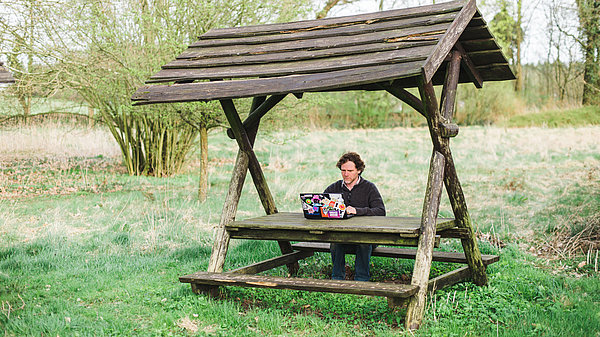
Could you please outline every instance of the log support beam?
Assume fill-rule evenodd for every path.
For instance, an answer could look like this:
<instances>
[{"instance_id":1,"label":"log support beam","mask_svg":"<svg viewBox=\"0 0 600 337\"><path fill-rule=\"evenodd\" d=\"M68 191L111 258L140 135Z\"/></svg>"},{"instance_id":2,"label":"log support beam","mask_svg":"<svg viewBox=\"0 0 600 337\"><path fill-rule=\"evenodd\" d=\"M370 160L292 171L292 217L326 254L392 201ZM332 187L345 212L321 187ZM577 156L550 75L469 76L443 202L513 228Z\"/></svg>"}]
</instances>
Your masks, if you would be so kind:
<instances>
[{"instance_id":1,"label":"log support beam","mask_svg":"<svg viewBox=\"0 0 600 337\"><path fill-rule=\"evenodd\" d=\"M259 122L262 117L271 109L282 100L286 97L285 93L284 95L274 95L265 100L264 101L264 96L261 100L262 103L257 107L253 107L250 113L243 123L244 129L249 130L253 129ZM228 127L227 134L230 139L236 139L232 129Z\"/></svg>"},{"instance_id":2,"label":"log support beam","mask_svg":"<svg viewBox=\"0 0 600 337\"><path fill-rule=\"evenodd\" d=\"M445 159L444 184L451 204L457 226L468 232L468 238L461 239L461 241L474 283L481 286L487 284L487 277L473 229L472 222L467 207L463 191L457 175L449 143L449 139L442 137L439 126L442 117L439 111L434 89L432 82L424 83L423 76L419 84L419 88L421 96L427 111L431 118L428 119L428 124L433 144L435 150L441 153ZM452 81L458 81L458 77L454 77ZM451 118L451 114L446 116Z\"/></svg>"},{"instance_id":3,"label":"log support beam","mask_svg":"<svg viewBox=\"0 0 600 337\"><path fill-rule=\"evenodd\" d=\"M222 272L229 244L230 237L225 229L225 225L235 220L238 205L246 175L249 170L266 214L272 214L277 213L277 208L257 158L254 152L253 147L259 124L260 118L285 97L285 95L271 96L268 100L264 97L255 97L252 104L250 118L247 129L240 119L232 100L221 100L221 104L239 148L237 157L221 217L208 267L208 272ZM288 254L293 252L289 241L277 241L283 254ZM297 273L298 267L297 261L291 261L287 266L291 275Z\"/></svg>"},{"instance_id":4,"label":"log support beam","mask_svg":"<svg viewBox=\"0 0 600 337\"><path fill-rule=\"evenodd\" d=\"M419 242L416 254L411 285L418 286L419 288L418 292L412 297L408 306L406 317L406 328L410 330L418 329L421 323L425 307L428 287L429 277L433 254L436 222L443 187L444 165L444 157L441 153L434 151L431 158L429 175L423 208L421 223L421 232L419 238Z\"/></svg>"}]
</instances>

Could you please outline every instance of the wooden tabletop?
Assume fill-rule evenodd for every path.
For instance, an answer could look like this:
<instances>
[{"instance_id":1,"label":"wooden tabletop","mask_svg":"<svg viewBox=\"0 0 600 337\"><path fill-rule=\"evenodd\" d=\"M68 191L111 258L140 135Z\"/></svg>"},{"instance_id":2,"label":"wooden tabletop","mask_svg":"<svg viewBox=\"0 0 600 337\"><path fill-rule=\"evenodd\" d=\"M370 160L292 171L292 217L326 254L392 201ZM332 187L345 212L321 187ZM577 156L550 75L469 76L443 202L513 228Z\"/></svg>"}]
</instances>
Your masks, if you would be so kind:
<instances>
[{"instance_id":1,"label":"wooden tabletop","mask_svg":"<svg viewBox=\"0 0 600 337\"><path fill-rule=\"evenodd\" d=\"M364 243L383 244L412 245L413 241L419 236L421 219L416 217L359 216L346 219L305 219L302 213L281 213L269 215L233 222L225 226L232 238L251 239L302 241L325 242ZM455 227L454 219L444 218L438 218L436 230L440 231Z\"/></svg>"}]
</instances>

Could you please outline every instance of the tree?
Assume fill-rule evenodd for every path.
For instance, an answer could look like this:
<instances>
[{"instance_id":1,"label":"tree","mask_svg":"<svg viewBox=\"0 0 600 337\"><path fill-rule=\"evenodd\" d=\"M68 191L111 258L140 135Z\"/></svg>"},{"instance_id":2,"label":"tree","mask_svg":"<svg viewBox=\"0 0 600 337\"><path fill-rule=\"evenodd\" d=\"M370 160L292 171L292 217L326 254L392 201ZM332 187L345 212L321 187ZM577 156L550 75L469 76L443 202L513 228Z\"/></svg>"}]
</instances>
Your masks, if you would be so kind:
<instances>
[{"instance_id":1,"label":"tree","mask_svg":"<svg viewBox=\"0 0 600 337\"><path fill-rule=\"evenodd\" d=\"M36 1L30 0L24 1L8 2L1 5L4 13L6 11L13 15L2 15L0 18L0 34L4 35L0 38L3 42L0 46L0 53L7 55L7 65L13 69L15 78L19 80L9 90L14 94L18 101L23 112L23 116L26 121L31 112L32 102L36 85L36 79L34 59L36 54L36 39L43 33L39 30L43 16L40 15L42 9L42 5Z\"/></svg>"},{"instance_id":2,"label":"tree","mask_svg":"<svg viewBox=\"0 0 600 337\"><path fill-rule=\"evenodd\" d=\"M175 107L181 118L198 131L200 136L200 167L201 169L198 190L198 199L202 202L206 201L208 190L208 130L225 124L221 120L223 115L220 114L218 104L214 101L209 102L185 103L178 103Z\"/></svg>"},{"instance_id":3,"label":"tree","mask_svg":"<svg viewBox=\"0 0 600 337\"><path fill-rule=\"evenodd\" d=\"M522 27L522 11L521 0L517 0L516 15L511 14L511 3L507 0L499 0L497 3L499 10L490 23L490 29L498 42L502 48L503 52L513 66L517 79L515 83L515 90L518 91L522 90L522 78L521 55L521 45L524 39L524 35ZM515 15L517 20L514 19Z\"/></svg>"},{"instance_id":4,"label":"tree","mask_svg":"<svg viewBox=\"0 0 600 337\"><path fill-rule=\"evenodd\" d=\"M177 55L201 34L211 28L290 20L301 16L308 10L307 1L245 0L99 0L95 1L77 0L47 1L13 0L14 4L43 3L44 12L38 15L46 33L35 59L50 70L45 76L47 83L52 83L54 90L73 89L95 110L108 127L121 149L129 174L169 175L178 172L199 131L180 118L180 111L170 106L131 107L130 95L152 74Z\"/></svg>"},{"instance_id":5,"label":"tree","mask_svg":"<svg viewBox=\"0 0 600 337\"><path fill-rule=\"evenodd\" d=\"M584 104L596 104L600 103L600 0L576 0L577 10L580 25L579 29L580 37L579 41L584 55L584 68L583 81L584 79L582 102Z\"/></svg>"}]
</instances>

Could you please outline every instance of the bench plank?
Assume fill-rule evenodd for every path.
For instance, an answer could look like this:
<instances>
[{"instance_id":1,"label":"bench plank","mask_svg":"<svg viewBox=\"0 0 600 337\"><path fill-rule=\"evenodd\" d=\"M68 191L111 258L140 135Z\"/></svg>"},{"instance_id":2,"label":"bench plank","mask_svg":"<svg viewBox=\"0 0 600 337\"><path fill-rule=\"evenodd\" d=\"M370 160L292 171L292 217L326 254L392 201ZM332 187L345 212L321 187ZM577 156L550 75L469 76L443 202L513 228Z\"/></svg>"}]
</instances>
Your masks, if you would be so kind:
<instances>
[{"instance_id":1,"label":"bench plank","mask_svg":"<svg viewBox=\"0 0 600 337\"><path fill-rule=\"evenodd\" d=\"M411 296L416 293L418 287L410 285L390 283L349 281L322 279L298 278L291 278L267 276L236 274L226 273L197 272L189 275L183 276L179 278L180 282L213 286L223 285L228 286L256 287L278 289L287 289L322 292L353 294L362 295L406 298Z\"/></svg>"},{"instance_id":2,"label":"bench plank","mask_svg":"<svg viewBox=\"0 0 600 337\"><path fill-rule=\"evenodd\" d=\"M414 259L416 255L416 250L414 249L389 247L383 247L379 246L372 250L372 256L388 257L395 258ZM467 261L464 253L433 251L433 261L444 262L467 264ZM294 250L304 250L318 252L330 252L329 245L328 243L308 242L302 242L291 245ZM482 259L485 266L499 261L499 256L495 255L482 255Z\"/></svg>"}]
</instances>

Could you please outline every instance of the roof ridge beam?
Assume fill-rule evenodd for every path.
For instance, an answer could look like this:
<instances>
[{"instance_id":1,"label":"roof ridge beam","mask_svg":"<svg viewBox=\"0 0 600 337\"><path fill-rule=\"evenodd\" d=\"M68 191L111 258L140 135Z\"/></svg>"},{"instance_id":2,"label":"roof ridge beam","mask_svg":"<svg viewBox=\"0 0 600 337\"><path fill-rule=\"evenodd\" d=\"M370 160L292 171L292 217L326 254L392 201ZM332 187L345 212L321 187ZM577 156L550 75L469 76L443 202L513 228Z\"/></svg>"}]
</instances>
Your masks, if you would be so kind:
<instances>
[{"instance_id":1,"label":"roof ridge beam","mask_svg":"<svg viewBox=\"0 0 600 337\"><path fill-rule=\"evenodd\" d=\"M423 67L423 71L425 83L429 83L450 51L454 46L465 29L477 11L475 0L469 0L464 6L446 32L438 44L438 48L429 56Z\"/></svg>"}]
</instances>

